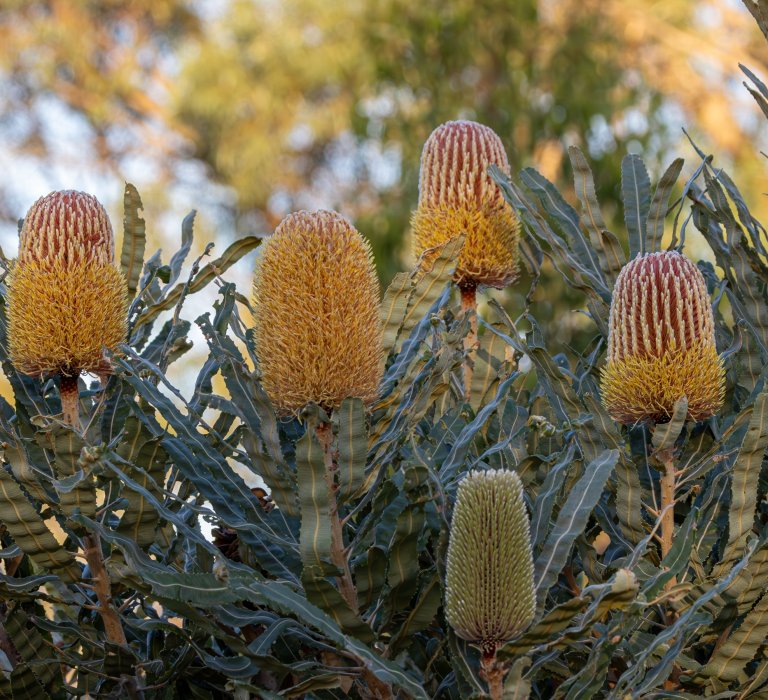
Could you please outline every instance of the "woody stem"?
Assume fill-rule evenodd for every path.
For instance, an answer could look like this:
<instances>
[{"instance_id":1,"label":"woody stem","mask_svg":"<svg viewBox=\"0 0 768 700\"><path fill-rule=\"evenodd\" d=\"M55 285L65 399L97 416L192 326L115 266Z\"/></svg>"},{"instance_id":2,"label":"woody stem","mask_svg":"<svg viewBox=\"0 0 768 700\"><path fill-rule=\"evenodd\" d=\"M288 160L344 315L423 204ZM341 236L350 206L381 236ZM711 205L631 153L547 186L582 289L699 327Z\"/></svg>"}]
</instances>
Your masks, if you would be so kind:
<instances>
[{"instance_id":1,"label":"woody stem","mask_svg":"<svg viewBox=\"0 0 768 700\"><path fill-rule=\"evenodd\" d=\"M676 476L672 452L670 449L661 459L665 471L661 478L661 550L662 558L666 557L672 547L674 536L674 511L676 484ZM670 588L675 585L675 579L670 579L665 588Z\"/></svg>"},{"instance_id":2,"label":"woody stem","mask_svg":"<svg viewBox=\"0 0 768 700\"><path fill-rule=\"evenodd\" d=\"M485 679L488 684L488 689L491 700L502 700L503 696L504 678L506 674L506 669L497 661L495 644L492 650L484 650L481 659L481 676Z\"/></svg>"},{"instance_id":3,"label":"woody stem","mask_svg":"<svg viewBox=\"0 0 768 700\"><path fill-rule=\"evenodd\" d=\"M94 589L99 603L99 613L102 619L107 636L110 642L120 645L127 645L127 641L120 618L112 602L111 587L110 579L105 567L100 539L97 533L91 533L84 536L83 541L84 554L89 567ZM63 413L63 421L79 431L81 427L79 412L78 372L72 376L61 375L60 380L60 395Z\"/></svg>"},{"instance_id":4,"label":"woody stem","mask_svg":"<svg viewBox=\"0 0 768 700\"><path fill-rule=\"evenodd\" d=\"M78 372L73 375L75 376L61 375L60 380L60 396L64 422L79 430L81 427L79 413Z\"/></svg>"},{"instance_id":5,"label":"woody stem","mask_svg":"<svg viewBox=\"0 0 768 700\"><path fill-rule=\"evenodd\" d=\"M461 307L462 312L472 311L470 322L470 330L464 340L465 357L464 366L464 392L465 400L469 403L471 396L471 389L477 341L478 326L477 313L477 288L476 284L470 283L460 285Z\"/></svg>"},{"instance_id":6,"label":"woody stem","mask_svg":"<svg viewBox=\"0 0 768 700\"><path fill-rule=\"evenodd\" d=\"M333 431L330 423L320 423L316 429L316 434L323 449L325 469L325 475L329 496L329 514L331 529L331 561L342 572L338 580L340 593L352 611L358 611L357 595L344 546L342 524L339 516L335 482L335 474L337 467L333 457Z\"/></svg>"},{"instance_id":7,"label":"woody stem","mask_svg":"<svg viewBox=\"0 0 768 700\"><path fill-rule=\"evenodd\" d=\"M100 539L95 532L84 537L85 558L88 563L94 588L99 604L99 613L102 619L107 636L110 642L120 645L127 645L127 641L120 618L112 602L111 587L110 579L105 567Z\"/></svg>"}]
</instances>

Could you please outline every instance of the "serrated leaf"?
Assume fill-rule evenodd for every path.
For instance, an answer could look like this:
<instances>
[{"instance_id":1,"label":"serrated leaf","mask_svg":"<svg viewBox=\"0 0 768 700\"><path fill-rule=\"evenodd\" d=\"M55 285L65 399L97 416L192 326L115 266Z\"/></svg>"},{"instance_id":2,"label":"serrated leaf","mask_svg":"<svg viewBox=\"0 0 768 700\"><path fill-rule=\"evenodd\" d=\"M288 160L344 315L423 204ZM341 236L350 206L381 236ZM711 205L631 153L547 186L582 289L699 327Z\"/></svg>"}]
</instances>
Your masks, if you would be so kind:
<instances>
[{"instance_id":1,"label":"serrated leaf","mask_svg":"<svg viewBox=\"0 0 768 700\"><path fill-rule=\"evenodd\" d=\"M479 335L477 339L478 346L474 356L474 368L472 376L470 399L470 404L475 412L479 411L483 404L494 395L499 382L502 378L506 378L514 369L511 359L512 348L504 340L502 334L488 331ZM499 324L494 324L494 328L498 331L502 331L504 327Z\"/></svg>"},{"instance_id":2,"label":"serrated leaf","mask_svg":"<svg viewBox=\"0 0 768 700\"><path fill-rule=\"evenodd\" d=\"M718 611L727 605L734 605L737 614L744 614L764 592L768 586L768 544L763 543L757 550L745 568L743 574L737 578L714 599L710 610Z\"/></svg>"},{"instance_id":3,"label":"serrated leaf","mask_svg":"<svg viewBox=\"0 0 768 700\"><path fill-rule=\"evenodd\" d=\"M333 420L338 426L337 442L338 452L337 464L338 468L338 487L337 498L340 504L348 500L358 491L365 481L365 470L368 447L368 437L365 406L360 399L348 398L343 401L341 405L333 414Z\"/></svg>"},{"instance_id":4,"label":"serrated leaf","mask_svg":"<svg viewBox=\"0 0 768 700\"><path fill-rule=\"evenodd\" d=\"M542 644L555 641L558 635L573 624L576 616L588 606L588 598L578 596L556 606L549 611L520 637L515 640L508 642L499 649L498 656L500 660L508 660L525 653L533 647Z\"/></svg>"},{"instance_id":5,"label":"serrated leaf","mask_svg":"<svg viewBox=\"0 0 768 700\"><path fill-rule=\"evenodd\" d=\"M123 435L115 453L127 463L126 470L141 487L153 493L158 499L162 499L162 490L165 479L165 467L167 456L160 443L160 439L152 435L140 422L136 416L132 415L125 422ZM138 490L123 488L121 495L127 502L117 531L132 537L140 547L147 547L155 541L157 529L160 523L158 513Z\"/></svg>"},{"instance_id":6,"label":"serrated leaf","mask_svg":"<svg viewBox=\"0 0 768 700\"><path fill-rule=\"evenodd\" d=\"M270 489L272 498L283 513L289 516L299 516L295 475L284 458L280 442L277 418L268 397L260 384L249 375L242 356L232 340L216 330L210 321L209 316L205 314L196 320L204 335L214 357L219 364L228 391L233 400L232 406L248 429L242 439L251 461Z\"/></svg>"},{"instance_id":7,"label":"serrated leaf","mask_svg":"<svg viewBox=\"0 0 768 700\"><path fill-rule=\"evenodd\" d=\"M595 644L586 660L573 676L567 679L558 690L562 693L566 693L563 697L567 700L578 700L595 697L603 687L606 674L610 666L613 655L619 645L603 635Z\"/></svg>"},{"instance_id":8,"label":"serrated leaf","mask_svg":"<svg viewBox=\"0 0 768 700\"><path fill-rule=\"evenodd\" d=\"M659 594L666 584L679 574L683 574L690 565L691 551L698 534L697 528L699 520L699 509L694 505L687 515L681 527L676 530L671 548L662 560L659 573L651 577L644 585L643 592L647 597L652 599Z\"/></svg>"},{"instance_id":9,"label":"serrated leaf","mask_svg":"<svg viewBox=\"0 0 768 700\"><path fill-rule=\"evenodd\" d=\"M29 663L23 662L17 665L10 674L10 688L12 700L51 700L50 696L46 691L42 684L33 671Z\"/></svg>"},{"instance_id":10,"label":"serrated leaf","mask_svg":"<svg viewBox=\"0 0 768 700\"><path fill-rule=\"evenodd\" d=\"M418 541L426 520L423 507L419 505L408 505L397 519L390 544L387 577L387 583L390 589L390 596L391 604L396 611L407 608L415 592L420 570L418 552Z\"/></svg>"},{"instance_id":11,"label":"serrated leaf","mask_svg":"<svg viewBox=\"0 0 768 700\"><path fill-rule=\"evenodd\" d=\"M737 680L744 673L744 668L754 657L758 650L768 638L768 595L764 595L758 603L745 617L737 628L729 635L724 644L717 646L716 650L705 667L701 669L700 675L708 678L713 677L726 682Z\"/></svg>"},{"instance_id":12,"label":"serrated leaf","mask_svg":"<svg viewBox=\"0 0 768 700\"><path fill-rule=\"evenodd\" d=\"M414 634L427 628L434 620L442 602L442 591L439 578L436 573L427 578L421 585L417 596L404 621L390 643L390 648L397 649L411 642Z\"/></svg>"},{"instance_id":13,"label":"serrated leaf","mask_svg":"<svg viewBox=\"0 0 768 700\"><path fill-rule=\"evenodd\" d=\"M323 449L317 439L312 428L308 427L306 433L296 444L296 462L301 520L300 549L301 557L305 567L314 567L324 573L330 560L331 550L331 532L329 487L327 483Z\"/></svg>"},{"instance_id":14,"label":"serrated leaf","mask_svg":"<svg viewBox=\"0 0 768 700\"><path fill-rule=\"evenodd\" d=\"M199 493L207 499L228 527L238 530L239 539L258 555L263 566L278 575L294 581L297 574L291 568L298 555L297 546L292 534L282 528L279 514L272 512L269 518L256 497L240 476L230 466L225 458L198 429L194 413L184 414L153 382L137 377L132 366L125 358L117 358L114 363L123 373L124 380L148 403L158 409L175 433L164 435L161 443L178 470L197 487ZM132 355L133 360L159 377L163 375L156 367L146 364L139 356Z\"/></svg>"},{"instance_id":15,"label":"serrated leaf","mask_svg":"<svg viewBox=\"0 0 768 700\"><path fill-rule=\"evenodd\" d=\"M161 329L147 345L141 354L147 361L166 367L191 349L192 345L187 337L191 324L183 319L171 319L166 322Z\"/></svg>"},{"instance_id":16,"label":"serrated leaf","mask_svg":"<svg viewBox=\"0 0 768 700\"><path fill-rule=\"evenodd\" d=\"M519 373L515 372L500 383L493 399L486 403L471 422L462 429L445 459L440 469L440 478L446 481L454 478L458 470L465 461L476 435L496 411L501 403L506 400L509 389L514 381L518 378Z\"/></svg>"},{"instance_id":17,"label":"serrated leaf","mask_svg":"<svg viewBox=\"0 0 768 700\"><path fill-rule=\"evenodd\" d=\"M309 420L307 430L304 435L296 444L296 464L299 493L299 504L301 515L300 550L303 564L302 581L308 599L334 618L341 628L369 641L372 637L370 629L348 605L338 590L330 582L328 577L334 573L334 568L331 564L332 556L332 517L336 517L330 481L331 476L326 466L326 455L315 433L313 420Z\"/></svg>"},{"instance_id":18,"label":"serrated leaf","mask_svg":"<svg viewBox=\"0 0 768 700\"><path fill-rule=\"evenodd\" d=\"M451 281L465 239L464 236L458 236L437 248L438 253L428 269L417 269L414 273L414 287L409 299L407 309L402 321L400 333L394 348L399 349L403 341L408 338L413 330L435 304Z\"/></svg>"},{"instance_id":19,"label":"serrated leaf","mask_svg":"<svg viewBox=\"0 0 768 700\"><path fill-rule=\"evenodd\" d=\"M308 600L328 614L341 629L366 643L370 643L374 637L372 630L349 606L337 589L326 576L324 569L311 565L305 567L302 572L302 581Z\"/></svg>"},{"instance_id":20,"label":"serrated leaf","mask_svg":"<svg viewBox=\"0 0 768 700\"><path fill-rule=\"evenodd\" d=\"M55 494L45 488L44 483L52 481L54 477L52 472L48 471L50 462L46 459L44 463L43 472L37 463L32 464L32 457L25 448L25 442L30 451L43 452L33 440L24 440L19 438L15 432L3 431L3 438L6 443L3 452L5 458L10 466L14 477L27 491L33 498L40 502L45 502L49 500L55 500Z\"/></svg>"},{"instance_id":21,"label":"serrated leaf","mask_svg":"<svg viewBox=\"0 0 768 700\"><path fill-rule=\"evenodd\" d=\"M547 536L554 506L563 486L568 471L571 467L574 460L574 454L576 447L576 443L572 441L548 472L542 484L533 506L530 525L531 539L531 545L534 553Z\"/></svg>"},{"instance_id":22,"label":"serrated leaf","mask_svg":"<svg viewBox=\"0 0 768 700\"><path fill-rule=\"evenodd\" d=\"M625 441L616 424L609 416L597 397L590 392L583 392L582 399L586 408L592 415L591 422L583 425L579 432L581 442L587 446L587 457L595 456L602 446L617 449L620 455L615 468L616 492L616 512L622 534L632 546L641 541L645 535L641 506L642 500L642 487L636 466L626 454Z\"/></svg>"},{"instance_id":23,"label":"serrated leaf","mask_svg":"<svg viewBox=\"0 0 768 700\"><path fill-rule=\"evenodd\" d=\"M5 601L12 600L28 601L38 598L45 598L47 594L39 589L46 584L56 580L56 576L52 574L47 574L19 577L0 574L0 595Z\"/></svg>"},{"instance_id":24,"label":"serrated leaf","mask_svg":"<svg viewBox=\"0 0 768 700\"><path fill-rule=\"evenodd\" d=\"M50 428L38 434L40 438L45 435L50 444L55 458L54 466L58 480L55 484L58 492L61 510L66 515L70 515L76 510L89 517L93 517L96 511L96 490L92 475L83 466L80 462L81 452L86 443L79 434L68 426L51 426ZM66 487L62 488L62 481Z\"/></svg>"},{"instance_id":25,"label":"serrated leaf","mask_svg":"<svg viewBox=\"0 0 768 700\"><path fill-rule=\"evenodd\" d=\"M191 249L194 233L194 224L197 210L193 210L183 218L181 229L181 246L174 254L169 262L170 275L165 284L174 284L180 277L183 264Z\"/></svg>"},{"instance_id":26,"label":"serrated leaf","mask_svg":"<svg viewBox=\"0 0 768 700\"><path fill-rule=\"evenodd\" d=\"M746 556L732 568L728 576L721 580L708 591L695 599L677 619L654 637L633 659L633 665L626 670L618 680L614 693L615 697L621 697L630 690L638 695L654 687L668 676L680 651L690 638L700 627L710 624L712 620L711 616L701 610L739 575L748 562L755 547L751 547ZM646 664L652 656L657 654L661 649L665 650L661 660L649 669Z\"/></svg>"},{"instance_id":27,"label":"serrated leaf","mask_svg":"<svg viewBox=\"0 0 768 700\"><path fill-rule=\"evenodd\" d=\"M622 179L622 196L624 207L624 217L629 236L630 252L630 259L634 258L638 253L643 254L648 252L646 239L647 231L646 223L648 219L651 198L649 177L642 159L637 154L629 154L623 158L621 167Z\"/></svg>"},{"instance_id":28,"label":"serrated leaf","mask_svg":"<svg viewBox=\"0 0 768 700\"><path fill-rule=\"evenodd\" d=\"M688 410L688 398L684 396L675 401L672 417L668 423L656 425L653 432L652 443L655 452L659 453L673 449L678 438L683 429L686 421Z\"/></svg>"},{"instance_id":29,"label":"serrated leaf","mask_svg":"<svg viewBox=\"0 0 768 700\"><path fill-rule=\"evenodd\" d=\"M749 698L757 699L762 697L768 683L768 656L764 655L763 659L758 662L751 676L746 682L743 687L741 698L745 700ZM768 117L768 110L766 114Z\"/></svg>"},{"instance_id":30,"label":"serrated leaf","mask_svg":"<svg viewBox=\"0 0 768 700\"><path fill-rule=\"evenodd\" d=\"M556 522L534 564L534 579L537 592L537 603L540 608L546 599L548 591L555 582L566 561L567 557L574 542L585 526L590 514L599 500L603 489L618 459L618 450L605 450L585 467L583 476L575 483L558 515Z\"/></svg>"},{"instance_id":31,"label":"serrated leaf","mask_svg":"<svg viewBox=\"0 0 768 700\"><path fill-rule=\"evenodd\" d=\"M755 401L752 415L738 454L733 465L731 500L729 512L729 521L728 540L721 560L713 574L717 577L721 576L743 555L748 534L752 531L757 503L760 471L765 451L768 446L768 393L761 393Z\"/></svg>"},{"instance_id":32,"label":"serrated leaf","mask_svg":"<svg viewBox=\"0 0 768 700\"><path fill-rule=\"evenodd\" d=\"M574 173L574 185L582 207L582 220L589 235L591 246L597 253L601 268L608 282L613 284L626 260L624 253L615 237L606 230L606 226L597 200L592 172L586 159L581 151L574 146L570 146L568 150L569 156Z\"/></svg>"},{"instance_id":33,"label":"serrated leaf","mask_svg":"<svg viewBox=\"0 0 768 700\"><path fill-rule=\"evenodd\" d=\"M358 560L354 562L354 575L357 588L359 608L363 611L367 610L379 596L382 589L386 582L386 570L388 559L386 554L381 548L373 546L362 554Z\"/></svg>"},{"instance_id":34,"label":"serrated leaf","mask_svg":"<svg viewBox=\"0 0 768 700\"><path fill-rule=\"evenodd\" d=\"M324 635L329 641L357 660L374 674L380 680L402 690L417 700L429 700L429 696L422 687L420 680L409 675L393 662L385 659L354 637L344 634L333 619L283 582L262 579L252 571L243 571L234 565L229 569L229 579L225 586L227 597L234 596L238 600L247 600L259 606L265 606L283 616L293 617ZM168 593L183 599L194 599L203 587L206 598L216 592L216 585L211 582L211 575L201 574L194 579L197 584L190 586L188 575L169 570L151 559L130 540L104 528L97 522L76 516L81 523L99 532L102 539L120 547L125 555L131 571L139 573L142 579L163 597ZM206 581L202 587L200 581Z\"/></svg>"},{"instance_id":35,"label":"serrated leaf","mask_svg":"<svg viewBox=\"0 0 768 700\"><path fill-rule=\"evenodd\" d=\"M225 272L245 255L259 246L263 239L253 236L246 236L236 241L226 248L223 254L218 258L204 266L189 283L179 283L165 295L163 299L151 305L140 315L135 324L134 330L152 321L164 311L172 308L187 295L193 294L201 290L217 277Z\"/></svg>"},{"instance_id":36,"label":"serrated leaf","mask_svg":"<svg viewBox=\"0 0 768 700\"><path fill-rule=\"evenodd\" d=\"M651 202L647 223L647 239L646 252L657 252L661 250L664 228L664 224L668 209L670 195L685 162L682 158L677 158L670 165L664 173L658 183Z\"/></svg>"},{"instance_id":37,"label":"serrated leaf","mask_svg":"<svg viewBox=\"0 0 768 700\"><path fill-rule=\"evenodd\" d=\"M728 283L726 292L735 314L748 329L757 346L752 353L756 359L739 380L751 392L760 373L768 358L768 306L764 281L768 273L768 267L757 251L763 248L758 227L747 227L748 242L744 231L735 220L725 193L718 179L711 174L708 167L704 167L706 194L696 187L691 187L687 194L692 200L694 221L712 249ZM742 196L731 182L729 192L732 201L740 201L739 207L741 220L752 220Z\"/></svg>"},{"instance_id":38,"label":"serrated leaf","mask_svg":"<svg viewBox=\"0 0 768 700\"><path fill-rule=\"evenodd\" d=\"M381 306L381 318L383 330L383 344L385 352L389 354L395 347L410 300L414 287L411 273L401 272L395 275L384 294Z\"/></svg>"},{"instance_id":39,"label":"serrated leaf","mask_svg":"<svg viewBox=\"0 0 768 700\"><path fill-rule=\"evenodd\" d=\"M0 467L0 520L6 527L16 543L36 564L61 576L64 580L73 581L79 579L79 572L71 553L59 544L45 523L21 490L13 478L4 468Z\"/></svg>"},{"instance_id":40,"label":"serrated leaf","mask_svg":"<svg viewBox=\"0 0 768 700\"><path fill-rule=\"evenodd\" d=\"M145 221L139 214L139 210L143 210L143 204L137 190L134 185L126 183L124 194L123 240L121 255L121 270L127 283L128 298L132 300L136 293L143 265L143 261L146 242Z\"/></svg>"},{"instance_id":41,"label":"serrated leaf","mask_svg":"<svg viewBox=\"0 0 768 700\"><path fill-rule=\"evenodd\" d=\"M596 251L588 244L580 228L580 222L578 214L565 200L553 184L533 168L525 168L520 174L521 181L535 196L549 215L556 221L558 226L566 237L568 253L563 256L571 265L576 270L590 281L589 287L597 293L597 298L608 300L610 293ZM562 255L563 242L558 239L546 224L540 230L551 245L561 249ZM506 191L503 184L502 192Z\"/></svg>"},{"instance_id":42,"label":"serrated leaf","mask_svg":"<svg viewBox=\"0 0 768 700\"><path fill-rule=\"evenodd\" d=\"M54 690L62 684L61 668L51 648L49 640L45 640L39 630L23 610L17 604L9 613L3 624L5 631L12 642L22 661L26 662L42 686L48 690Z\"/></svg>"},{"instance_id":43,"label":"serrated leaf","mask_svg":"<svg viewBox=\"0 0 768 700\"><path fill-rule=\"evenodd\" d=\"M615 469L616 481L616 512L623 535L634 545L638 544L645 535L641 508L642 500L642 486L637 469L633 463L622 456L618 461Z\"/></svg>"}]
</instances>

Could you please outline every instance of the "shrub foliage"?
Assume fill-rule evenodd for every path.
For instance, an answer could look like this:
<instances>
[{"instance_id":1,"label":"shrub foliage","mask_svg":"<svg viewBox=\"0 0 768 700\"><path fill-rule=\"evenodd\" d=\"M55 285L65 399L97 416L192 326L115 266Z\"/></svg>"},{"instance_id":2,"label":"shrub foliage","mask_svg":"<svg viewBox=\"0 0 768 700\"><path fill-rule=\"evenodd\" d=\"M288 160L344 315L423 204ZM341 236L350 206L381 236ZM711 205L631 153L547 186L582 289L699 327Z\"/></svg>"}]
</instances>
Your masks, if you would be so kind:
<instances>
[{"instance_id":1,"label":"shrub foliage","mask_svg":"<svg viewBox=\"0 0 768 700\"><path fill-rule=\"evenodd\" d=\"M131 298L128 341L112 357L113 374L103 384L79 379L80 427L64 422L57 379L25 377L8 361L7 306L0 306L0 354L15 400L0 402L3 465L0 475L3 568L0 697L263 698L285 697L456 698L487 695L489 688L477 646L457 636L446 622L443 605L449 529L459 481L471 470L514 470L520 478L530 519L535 611L531 626L495 650L506 698L762 698L768 685L768 471L763 460L768 442L768 256L766 235L732 178L706 155L681 185L682 161L673 162L653 188L641 158L627 155L621 169L628 251L604 223L587 159L571 148L577 209L533 168L514 178L491 168L502 193L522 221L521 257L533 281L526 306L510 315L488 295L480 309L476 348L464 344L476 312L459 308L452 280L464 240L456 237L431 253L431 264L396 276L380 304L387 366L373 405L348 397L329 413L313 403L291 417L278 417L260 382L248 297L225 280L229 267L260 244L258 237L241 238L209 262L210 251L190 263L194 214L183 221L180 249L165 263L158 252L147 259L139 193L127 185L121 265ZM687 399L680 396L667 423L622 426L610 419L599 396L612 292L619 270L636 255L662 250L665 228L673 233L668 249L681 249L692 226L702 233L717 263L697 262L712 300L717 347L726 369L725 407L704 422L689 421ZM595 338L586 348L561 353L536 323L538 275L546 258L582 295ZM204 335L209 352L188 397L167 379L168 368L187 352L192 322ZM671 547L660 539L664 479L671 475L674 500ZM212 309L188 321L193 295L213 282L219 293ZM768 89L747 71L758 103L768 105ZM474 363L468 399L462 373L469 354ZM508 589L524 584L522 572L510 571Z\"/></svg>"}]
</instances>

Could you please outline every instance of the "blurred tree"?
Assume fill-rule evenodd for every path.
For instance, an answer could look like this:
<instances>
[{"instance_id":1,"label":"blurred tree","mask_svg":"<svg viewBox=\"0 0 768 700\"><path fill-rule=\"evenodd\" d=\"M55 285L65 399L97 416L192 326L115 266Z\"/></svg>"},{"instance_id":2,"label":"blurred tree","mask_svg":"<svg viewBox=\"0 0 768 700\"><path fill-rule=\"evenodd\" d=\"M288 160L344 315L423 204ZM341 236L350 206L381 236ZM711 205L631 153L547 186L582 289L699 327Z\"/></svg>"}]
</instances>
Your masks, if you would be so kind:
<instances>
[{"instance_id":1,"label":"blurred tree","mask_svg":"<svg viewBox=\"0 0 768 700\"><path fill-rule=\"evenodd\" d=\"M132 1L0 0L0 134L10 132L12 149L44 159L52 153L46 127L52 101L83 119L91 132L93 157L120 170L125 159L140 154L157 183L171 181L191 158L204 164L208 181L230 186L234 195L227 205L237 231L270 230L288 211L301 207L336 207L351 217L372 241L384 282L402 265L403 239L417 194L417 173L421 144L434 126L448 119L471 118L491 125L508 145L513 168L532 164L566 189L570 174L563 158L567 144L581 145L589 154L608 219L622 229L618 210L619 162L627 150L642 152L653 170L671 159L682 140L679 126L694 124L696 141L737 163L745 183L765 176L753 142L764 125L736 80L738 59L759 72L767 67L760 34L748 12L731 0L426 0L219 0L138 0ZM550 295L543 317L563 314Z\"/></svg>"},{"instance_id":2,"label":"blurred tree","mask_svg":"<svg viewBox=\"0 0 768 700\"><path fill-rule=\"evenodd\" d=\"M175 132L183 136L191 132L166 108L171 52L178 39L190 40L200 30L200 17L179 0L85 1L51 0L44 2L27 2L23 0L0 0L0 43L4 48L0 60L3 81L2 114L5 122L23 115L27 123L19 125L19 149L45 157L49 146L43 138L41 103L54 98L86 119L92 130L93 144L100 159L109 159L144 148L159 148L167 152L168 146L162 137L140 142L135 129L143 128L142 137L147 138L152 134ZM135 139L126 138L128 131Z\"/></svg>"},{"instance_id":3,"label":"blurred tree","mask_svg":"<svg viewBox=\"0 0 768 700\"><path fill-rule=\"evenodd\" d=\"M618 59L623 49L612 24L605 20L600 2L573 2L545 3L529 0L510 3L505 0L456 0L446 3L439 0L411 3L406 0L385 0L376 4L365 29L376 65L376 93L390 96L389 112L370 115L363 127L368 133L383 131L384 138L402 144L404 190L397 193L400 206L396 216L379 217L376 228L380 237L393 243L400 236L415 198L417 166L421 145L436 124L462 116L493 126L508 146L513 172L533 161L549 179L560 180L565 143L583 144L597 125L605 124L605 130L610 132L609 119L620 120L626 109L645 104L649 114L654 114L659 95L652 86L624 81L624 69ZM593 154L608 161L598 171L598 188L613 187L618 162L632 133L614 151L602 150ZM654 131L668 142L663 126ZM641 142L649 139L650 131L640 135Z\"/></svg>"},{"instance_id":4,"label":"blurred tree","mask_svg":"<svg viewBox=\"0 0 768 700\"><path fill-rule=\"evenodd\" d=\"M580 3L580 11L543 12L535 0L454 0L338 2L331 4L317 0L286 0L255 13L253 1L235 0L211 28L199 37L174 90L180 121L194 128L195 155L210 164L216 177L235 185L240 211L258 210L272 223L290 209L320 201L349 212L372 238L384 278L402 264L395 256L417 194L416 176L421 145L436 124L462 116L492 125L510 147L515 167L528 163L533 155L552 178L559 176L563 140L581 141L580 133L594 123L616 118L631 106L646 105L651 114L659 100L655 89L623 81L625 69L618 60L622 47L598 3ZM601 185L614 184L617 167L607 167ZM647 140L650 130L638 135L629 130L626 139ZM621 147L610 154L617 163Z\"/></svg>"}]
</instances>

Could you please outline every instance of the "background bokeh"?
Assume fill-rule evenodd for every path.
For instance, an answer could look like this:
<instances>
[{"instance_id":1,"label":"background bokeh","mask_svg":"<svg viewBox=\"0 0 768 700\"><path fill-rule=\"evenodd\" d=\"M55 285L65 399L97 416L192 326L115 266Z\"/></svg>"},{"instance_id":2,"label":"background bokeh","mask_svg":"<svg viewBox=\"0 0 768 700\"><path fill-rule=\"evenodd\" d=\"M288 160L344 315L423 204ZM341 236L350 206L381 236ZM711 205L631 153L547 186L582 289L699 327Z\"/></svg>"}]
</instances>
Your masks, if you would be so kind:
<instances>
[{"instance_id":1,"label":"background bokeh","mask_svg":"<svg viewBox=\"0 0 768 700\"><path fill-rule=\"evenodd\" d=\"M184 213L197 208L197 253L212 239L220 250L238 235L268 234L285 214L297 208L336 208L350 217L373 244L382 283L409 264L408 221L416 202L420 145L436 125L448 119L470 118L494 127L508 148L513 170L532 165L570 193L566 147L579 145L590 159L607 219L620 239L624 237L619 200L621 158L628 152L643 154L653 179L678 154L689 159L683 175L691 174L697 159L682 130L733 172L757 215L765 215L766 124L740 80L739 61L768 79L764 41L748 11L736 0L261 0L78 0L0 0L0 243L9 258L16 252L16 222L38 196L63 187L96 193L111 211L119 239L123 181L134 182L143 196L150 240L148 249L174 250ZM583 346L584 316L570 312L581 304L552 270L536 293L536 314L563 345ZM500 294L511 310L521 307L527 285ZM233 275L247 288L254 259L249 255Z\"/></svg>"}]
</instances>

